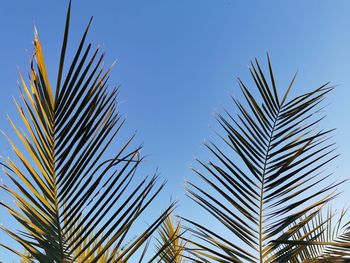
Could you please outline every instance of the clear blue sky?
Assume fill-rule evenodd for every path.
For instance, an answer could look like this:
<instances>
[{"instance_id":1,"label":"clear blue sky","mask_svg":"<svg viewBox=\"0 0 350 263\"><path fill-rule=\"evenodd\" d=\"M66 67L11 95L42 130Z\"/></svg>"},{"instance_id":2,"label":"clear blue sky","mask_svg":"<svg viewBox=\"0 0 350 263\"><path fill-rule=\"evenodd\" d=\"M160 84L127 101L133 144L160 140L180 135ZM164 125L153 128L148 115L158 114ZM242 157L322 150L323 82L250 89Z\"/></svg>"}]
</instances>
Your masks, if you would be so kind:
<instances>
[{"instance_id":1,"label":"clear blue sky","mask_svg":"<svg viewBox=\"0 0 350 263\"><path fill-rule=\"evenodd\" d=\"M329 81L340 86L329 97L328 118L324 125L329 128L338 127L334 137L339 146L338 151L342 156L335 162L336 178L349 177L350 159L350 110L350 2L346 0L341 1L299 0L288 1L180 0L151 0L145 1L123 0L74 0L73 4L70 42L74 48L91 15L94 19L89 40L96 44L100 44L107 53L106 63L118 62L111 75L110 84L122 85L119 99L121 111L129 116L124 130L126 134L138 130L137 142L144 143L144 154L148 155L146 164L148 171L153 171L158 167L162 177L169 181L159 203L164 208L172 196L181 200L178 212L191 218L199 210L183 193L184 180L195 176L189 169L195 155L207 160L208 156L201 144L205 138L215 138L208 125L214 124L213 112L231 106L227 93L240 94L234 77L239 76L244 80L250 81L247 68L248 62L256 56L264 63L266 51L270 53L279 87L282 92L297 69L299 73L295 87L296 91L302 93ZM10 132L5 113L15 114L12 98L19 95L16 83L18 79L17 66L25 71L32 50L33 28L35 24L38 29L49 69L55 76L61 43L67 1L14 1L2 1L0 9L0 92L0 128ZM8 156L10 151L4 139L0 137L1 155ZM9 262L9 254L0 248L0 261ZM10 224L4 211L0 209L0 222ZM346 190L340 203L350 199L350 190ZM8 239L0 232L0 241Z\"/></svg>"}]
</instances>

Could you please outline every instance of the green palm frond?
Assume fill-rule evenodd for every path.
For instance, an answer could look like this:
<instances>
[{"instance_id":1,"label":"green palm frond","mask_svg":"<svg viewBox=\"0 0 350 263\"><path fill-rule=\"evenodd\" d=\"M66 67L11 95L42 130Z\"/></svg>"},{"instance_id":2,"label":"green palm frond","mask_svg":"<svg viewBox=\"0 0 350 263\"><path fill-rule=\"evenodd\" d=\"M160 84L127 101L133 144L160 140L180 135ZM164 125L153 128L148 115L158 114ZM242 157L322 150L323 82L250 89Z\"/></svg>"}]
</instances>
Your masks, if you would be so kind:
<instances>
[{"instance_id":1,"label":"green palm frond","mask_svg":"<svg viewBox=\"0 0 350 263\"><path fill-rule=\"evenodd\" d=\"M330 175L322 172L336 156L334 145L329 141L331 130L318 130L317 126L324 117L317 114L322 110L320 105L324 98L333 88L328 83L310 92L289 99L288 95L294 83L294 77L283 96L279 95L270 60L268 56L268 77L264 73L257 60L251 64L250 72L256 88L254 92L238 79L239 85L246 102L241 104L236 98L231 98L239 111L236 117L227 110L225 115L217 114L217 120L225 133L221 137L225 144L224 148L213 142L206 143L206 147L214 158L207 163L197 160L205 171L193 170L204 182L207 187L188 182L188 196L218 220L227 231L220 233L199 223L188 220L198 241L192 243L197 247L196 257L205 262L275 262L275 249L271 241L275 239L294 222L314 211L334 197L337 184L328 182Z\"/></svg>"},{"instance_id":2,"label":"green palm frond","mask_svg":"<svg viewBox=\"0 0 350 263\"><path fill-rule=\"evenodd\" d=\"M90 22L85 31L73 59L65 73L65 55L67 47L71 4L69 5L56 85L54 90L47 71L42 48L36 31L34 41L34 56L30 68L28 84L20 74L20 82L22 86L21 102L15 103L26 130L22 130L8 117L17 136L16 140L8 139L19 161L15 162L11 159L4 160L4 170L14 186L1 185L2 189L11 195L15 201L16 208L2 202L1 204L23 228L23 231L13 231L5 227L1 228L27 251L35 262L126 262L140 249L173 209L173 204L144 230L142 230L134 241L125 246L125 241L140 216L162 189L164 184L159 185L157 176L138 180L135 174L143 159L139 155L141 147L130 149L134 136L118 148L112 145L120 133L124 120L116 108L117 88L110 92L107 84L111 68L104 69L103 62L104 54L100 54L99 48L94 51L91 44L85 44ZM24 260L29 260L27 256L2 243L1 245L19 255ZM21 142L24 147L19 147L17 141Z\"/></svg>"}]
</instances>

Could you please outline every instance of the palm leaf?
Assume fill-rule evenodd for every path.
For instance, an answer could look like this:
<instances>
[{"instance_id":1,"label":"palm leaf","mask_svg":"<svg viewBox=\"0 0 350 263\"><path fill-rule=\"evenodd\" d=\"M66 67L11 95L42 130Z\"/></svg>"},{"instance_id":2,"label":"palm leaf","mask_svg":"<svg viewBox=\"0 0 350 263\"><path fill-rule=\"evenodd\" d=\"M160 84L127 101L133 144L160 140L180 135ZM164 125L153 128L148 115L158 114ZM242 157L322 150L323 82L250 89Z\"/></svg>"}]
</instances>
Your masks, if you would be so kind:
<instances>
[{"instance_id":1,"label":"palm leaf","mask_svg":"<svg viewBox=\"0 0 350 263\"><path fill-rule=\"evenodd\" d=\"M301 224L297 222L284 234L283 238L274 241L278 247L278 251L276 253L276 257L279 261L288 262L346 262L350 260L350 232L349 223L343 224L343 223L347 210L343 209L337 219L334 212L329 208L326 214L321 209L303 218L305 222Z\"/></svg>"},{"instance_id":2,"label":"palm leaf","mask_svg":"<svg viewBox=\"0 0 350 263\"><path fill-rule=\"evenodd\" d=\"M184 230L182 229L180 221L175 222L173 216L169 215L165 221L162 224L158 230L157 246L156 252L157 250L158 259L154 258L154 262L170 263L170 262L174 263L178 263L185 262L185 256L184 254L186 250L186 243L183 238Z\"/></svg>"},{"instance_id":3,"label":"palm leaf","mask_svg":"<svg viewBox=\"0 0 350 263\"><path fill-rule=\"evenodd\" d=\"M71 5L69 5L57 79L56 89L52 88L46 68L42 47L36 31L34 41L34 56L30 66L29 83L20 75L22 90L20 103L14 102L25 127L25 131L20 130L9 116L9 120L19 140L23 145L23 150L9 136L8 139L19 161L5 160L5 172L15 187L0 186L14 198L17 208L12 207L4 203L0 203L24 229L24 231L13 231L5 227L1 228L26 250L36 262L125 262L143 246L150 236L167 217L173 208L173 204L144 230L139 233L136 241L124 246L125 241L140 216L162 189L164 184L159 185L157 175L137 181L135 174L143 159L139 154L141 147L130 149L134 134L118 149L112 145L125 121L116 108L117 89L109 90L107 82L111 68L104 69L103 57L98 48L92 52L92 45L85 43L91 20L85 31L72 61L64 74ZM24 259L26 256L2 244ZM110 255L111 248L114 252Z\"/></svg>"},{"instance_id":4,"label":"palm leaf","mask_svg":"<svg viewBox=\"0 0 350 263\"><path fill-rule=\"evenodd\" d=\"M188 196L218 220L227 230L226 234L217 232L191 220L187 220L192 226L192 231L199 240L196 245L197 257L218 262L269 262L274 260L275 251L271 241L275 239L294 222L334 198L334 194L337 184L329 182L329 175L322 173L327 165L338 155L334 153L335 146L329 141L331 130L318 130L317 127L324 116L318 116L322 109L320 105L324 98L333 88L328 83L312 91L290 99L288 96L295 79L295 75L284 95L279 95L271 64L268 57L268 78L264 73L257 60L251 64L250 71L256 89L254 93L238 78L238 82L246 103L239 102L236 98L231 97L238 111L237 117L226 110L226 115L218 114L217 120L224 133L221 137L225 143L225 147L210 141L205 145L214 158L207 163L197 160L204 171L194 170L207 187L188 182Z\"/></svg>"}]
</instances>

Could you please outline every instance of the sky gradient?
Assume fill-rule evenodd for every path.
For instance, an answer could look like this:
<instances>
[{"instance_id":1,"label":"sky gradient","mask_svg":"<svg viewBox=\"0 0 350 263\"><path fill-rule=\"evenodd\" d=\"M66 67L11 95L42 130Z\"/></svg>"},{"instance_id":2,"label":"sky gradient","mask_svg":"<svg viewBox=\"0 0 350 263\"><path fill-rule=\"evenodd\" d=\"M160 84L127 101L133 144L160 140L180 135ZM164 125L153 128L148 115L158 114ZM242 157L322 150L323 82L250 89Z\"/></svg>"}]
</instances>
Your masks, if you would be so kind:
<instances>
[{"instance_id":1,"label":"sky gradient","mask_svg":"<svg viewBox=\"0 0 350 263\"><path fill-rule=\"evenodd\" d=\"M240 97L236 76L251 84L248 68L249 61L257 57L266 70L266 51L270 54L280 92L284 92L294 73L299 71L293 94L300 94L328 82L339 85L328 98L327 119L323 124L325 128L338 128L333 135L341 155L334 163L335 178L348 178L350 169L349 111L350 83L350 1L295 0L291 1L167 0L160 1L108 0L99 1L85 0L74 0L73 5L68 57L74 51L91 15L94 19L88 40L106 51L106 65L118 59L109 82L111 86L120 85L119 110L128 117L124 130L125 136L137 131L136 142L144 144L143 154L147 155L146 169L150 174L158 168L162 178L168 181L166 189L161 195L160 206L164 208L171 198L181 200L177 212L191 218L200 207L192 208L193 204L184 194L184 180L194 177L191 167L195 156L207 161L208 155L203 146L204 139L219 140L208 126L215 126L213 113L224 108L234 110L228 94ZM32 53L33 27L37 27L50 73L55 77L61 44L66 8L65 1L15 1L3 2L0 11L0 78L0 128L6 132L11 131L5 115L16 115L12 98L20 96L17 86L18 75L17 66L25 73ZM6 157L12 154L5 138L0 138L1 155ZM11 255L0 247L0 261L11 262ZM350 190L348 186L338 204L344 205L344 200L350 200ZM9 224L5 210L0 210L0 223ZM0 241L9 239L0 231ZM160 211L158 206L152 212Z\"/></svg>"}]
</instances>

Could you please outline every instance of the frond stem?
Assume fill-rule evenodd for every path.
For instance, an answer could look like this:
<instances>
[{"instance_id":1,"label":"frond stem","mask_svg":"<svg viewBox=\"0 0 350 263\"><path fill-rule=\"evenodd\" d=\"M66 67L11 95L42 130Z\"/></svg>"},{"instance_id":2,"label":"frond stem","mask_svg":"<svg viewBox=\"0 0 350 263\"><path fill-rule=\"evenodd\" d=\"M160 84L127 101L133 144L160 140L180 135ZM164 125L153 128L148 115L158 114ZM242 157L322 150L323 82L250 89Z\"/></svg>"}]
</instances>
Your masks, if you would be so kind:
<instances>
[{"instance_id":1,"label":"frond stem","mask_svg":"<svg viewBox=\"0 0 350 263\"><path fill-rule=\"evenodd\" d=\"M259 253L260 263L263 263L263 214L264 194L264 190L265 176L268 158L270 150L272 140L275 127L280 113L281 107L279 106L277 114L274 119L273 124L270 131L269 139L266 151L263 167L262 174L261 187L259 205Z\"/></svg>"}]
</instances>

